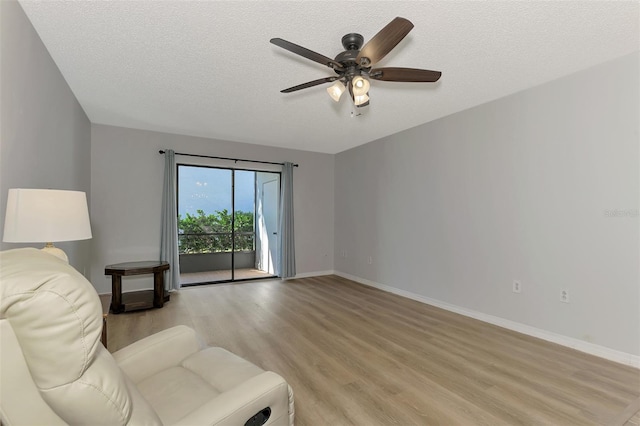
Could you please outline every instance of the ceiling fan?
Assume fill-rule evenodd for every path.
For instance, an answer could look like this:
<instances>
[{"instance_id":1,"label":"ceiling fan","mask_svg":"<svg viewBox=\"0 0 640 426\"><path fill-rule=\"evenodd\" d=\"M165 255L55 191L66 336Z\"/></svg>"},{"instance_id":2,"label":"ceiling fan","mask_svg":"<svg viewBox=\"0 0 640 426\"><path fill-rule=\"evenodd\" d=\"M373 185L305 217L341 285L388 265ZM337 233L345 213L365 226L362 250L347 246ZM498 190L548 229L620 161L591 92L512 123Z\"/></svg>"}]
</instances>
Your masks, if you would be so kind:
<instances>
[{"instance_id":1,"label":"ceiling fan","mask_svg":"<svg viewBox=\"0 0 640 426\"><path fill-rule=\"evenodd\" d=\"M282 90L281 93L289 93L308 88L325 83L334 82L327 90L332 99L338 101L343 93L348 90L356 107L363 107L369 105L369 97L370 79L385 81L406 82L435 82L441 77L441 72L421 69L392 67L370 68L387 55L411 30L414 26L408 19L396 17L363 46L364 39L361 34L351 33L342 37L342 45L346 50L339 54L333 59L320 54L280 38L271 38L270 43L333 69L337 75L318 79Z\"/></svg>"}]
</instances>

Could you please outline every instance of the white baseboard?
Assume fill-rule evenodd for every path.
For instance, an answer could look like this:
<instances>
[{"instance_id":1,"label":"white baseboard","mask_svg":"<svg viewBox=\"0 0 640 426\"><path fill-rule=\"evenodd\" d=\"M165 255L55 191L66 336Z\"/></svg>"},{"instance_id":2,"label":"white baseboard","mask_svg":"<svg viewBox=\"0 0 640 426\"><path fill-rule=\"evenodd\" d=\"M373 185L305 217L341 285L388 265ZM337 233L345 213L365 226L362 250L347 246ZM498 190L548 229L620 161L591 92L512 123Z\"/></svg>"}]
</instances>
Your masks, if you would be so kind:
<instances>
[{"instance_id":1,"label":"white baseboard","mask_svg":"<svg viewBox=\"0 0 640 426\"><path fill-rule=\"evenodd\" d=\"M640 368L640 356L627 353L562 335L523 324L451 304L379 283L334 270L335 275L372 287L443 309L517 332L551 342L618 363Z\"/></svg>"}]
</instances>

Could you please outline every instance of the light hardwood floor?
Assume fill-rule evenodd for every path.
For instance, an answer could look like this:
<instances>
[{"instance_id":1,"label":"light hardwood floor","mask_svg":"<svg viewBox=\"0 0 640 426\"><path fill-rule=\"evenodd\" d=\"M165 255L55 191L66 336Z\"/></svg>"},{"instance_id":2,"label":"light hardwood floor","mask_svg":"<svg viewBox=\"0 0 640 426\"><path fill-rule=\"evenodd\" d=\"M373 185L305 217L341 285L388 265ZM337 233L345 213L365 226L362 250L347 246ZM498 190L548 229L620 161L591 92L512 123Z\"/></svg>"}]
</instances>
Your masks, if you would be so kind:
<instances>
[{"instance_id":1,"label":"light hardwood floor","mask_svg":"<svg viewBox=\"0 0 640 426\"><path fill-rule=\"evenodd\" d=\"M333 276L283 281L274 280L192 287L173 293L170 301L161 309L109 316L109 349L113 351L145 336L177 324L194 327L207 344L225 347L265 369L280 373L290 384L295 392L297 425L505 425L522 424L551 425L632 424L634 411L627 414L640 397L640 371L491 325Z\"/></svg>"},{"instance_id":2,"label":"light hardwood floor","mask_svg":"<svg viewBox=\"0 0 640 426\"><path fill-rule=\"evenodd\" d=\"M640 411L638 411L631 419L624 424L626 426L640 426Z\"/></svg>"}]
</instances>

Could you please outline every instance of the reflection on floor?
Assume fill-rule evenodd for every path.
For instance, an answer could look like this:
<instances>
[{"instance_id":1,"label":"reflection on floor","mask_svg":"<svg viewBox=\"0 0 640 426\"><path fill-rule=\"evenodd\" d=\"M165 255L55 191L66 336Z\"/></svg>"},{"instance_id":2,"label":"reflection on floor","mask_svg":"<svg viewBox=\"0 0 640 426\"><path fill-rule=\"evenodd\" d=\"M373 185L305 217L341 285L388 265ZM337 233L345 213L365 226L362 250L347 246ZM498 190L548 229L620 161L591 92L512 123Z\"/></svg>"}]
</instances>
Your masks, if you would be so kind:
<instances>
[{"instance_id":1,"label":"reflection on floor","mask_svg":"<svg viewBox=\"0 0 640 426\"><path fill-rule=\"evenodd\" d=\"M187 273L180 273L180 279L181 285L195 284L200 283L209 283L219 281L227 281L232 279L231 270L218 270L216 271L211 271ZM235 269L234 280L271 277L274 275L257 269L249 268L245 269Z\"/></svg>"}]
</instances>

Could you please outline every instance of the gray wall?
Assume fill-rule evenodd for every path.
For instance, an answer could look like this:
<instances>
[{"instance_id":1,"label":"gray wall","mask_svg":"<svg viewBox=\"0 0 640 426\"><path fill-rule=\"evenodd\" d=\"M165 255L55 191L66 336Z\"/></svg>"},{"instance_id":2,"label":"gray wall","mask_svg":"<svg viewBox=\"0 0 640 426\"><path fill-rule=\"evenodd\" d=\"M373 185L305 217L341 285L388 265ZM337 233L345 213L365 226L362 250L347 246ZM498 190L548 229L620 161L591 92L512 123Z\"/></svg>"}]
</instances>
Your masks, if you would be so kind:
<instances>
[{"instance_id":1,"label":"gray wall","mask_svg":"<svg viewBox=\"0 0 640 426\"><path fill-rule=\"evenodd\" d=\"M640 352L639 235L639 55L634 54L549 83L338 154L335 161L335 269L340 272L418 295L638 356ZM561 289L569 289L570 304L559 302ZM511 292L514 279L522 281L522 294Z\"/></svg>"},{"instance_id":2,"label":"gray wall","mask_svg":"<svg viewBox=\"0 0 640 426\"><path fill-rule=\"evenodd\" d=\"M3 227L8 188L47 188L85 191L90 199L90 170L91 132L90 122L17 1L3 0L0 4L0 170L0 223ZM55 244L66 251L72 265L81 272L88 272L90 241L81 241ZM4 250L22 246L18 244L0 243L0 248ZM27 246L39 246L34 243Z\"/></svg>"},{"instance_id":3,"label":"gray wall","mask_svg":"<svg viewBox=\"0 0 640 426\"><path fill-rule=\"evenodd\" d=\"M216 140L92 124L92 198L91 209L94 237L92 241L92 281L99 293L111 293L110 278L104 276L104 266L112 263L159 258L160 213L164 156L157 153L159 149L171 149L181 152L278 162L289 161L301 164L294 171L294 195L296 254L298 274L332 271L333 267L334 159L332 155ZM128 278L122 291L153 287L151 279ZM180 163L234 166L234 162L217 162L177 156ZM258 164L240 163L238 167L252 167ZM265 166L258 169L270 171L278 169Z\"/></svg>"}]
</instances>

